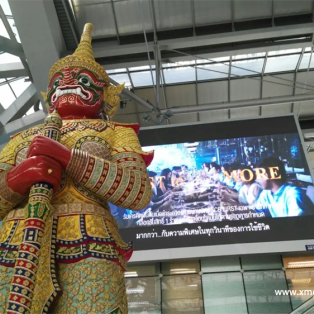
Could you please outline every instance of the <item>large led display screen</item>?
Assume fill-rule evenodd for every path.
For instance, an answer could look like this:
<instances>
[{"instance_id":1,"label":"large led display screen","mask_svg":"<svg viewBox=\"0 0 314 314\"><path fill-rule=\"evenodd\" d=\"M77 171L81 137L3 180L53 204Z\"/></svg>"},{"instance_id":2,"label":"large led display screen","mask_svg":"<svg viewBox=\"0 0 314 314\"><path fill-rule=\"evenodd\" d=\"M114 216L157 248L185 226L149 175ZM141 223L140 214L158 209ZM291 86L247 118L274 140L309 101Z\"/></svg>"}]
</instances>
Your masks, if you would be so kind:
<instances>
[{"instance_id":1,"label":"large led display screen","mask_svg":"<svg viewBox=\"0 0 314 314\"><path fill-rule=\"evenodd\" d=\"M223 244L312 238L311 231L314 220L314 189L311 175L304 153L294 117L287 117L184 126L144 131L139 135L144 151L155 150L154 160L148 168L153 194L150 204L144 209L136 212L111 205L111 209L124 239L133 241L135 250L141 250Z\"/></svg>"}]
</instances>

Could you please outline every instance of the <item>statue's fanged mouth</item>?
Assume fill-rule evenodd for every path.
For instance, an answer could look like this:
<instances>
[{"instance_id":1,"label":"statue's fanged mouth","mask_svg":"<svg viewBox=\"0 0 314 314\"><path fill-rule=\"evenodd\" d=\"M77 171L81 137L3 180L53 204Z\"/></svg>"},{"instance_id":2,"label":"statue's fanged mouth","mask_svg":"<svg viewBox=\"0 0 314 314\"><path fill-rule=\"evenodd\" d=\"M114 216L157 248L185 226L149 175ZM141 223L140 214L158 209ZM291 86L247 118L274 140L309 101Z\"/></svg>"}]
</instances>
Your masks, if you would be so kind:
<instances>
[{"instance_id":1,"label":"statue's fanged mouth","mask_svg":"<svg viewBox=\"0 0 314 314\"><path fill-rule=\"evenodd\" d=\"M70 94L74 94L79 96L83 98L84 100L89 101L92 99L92 93L91 93L88 91L84 90L84 89L82 86L78 85L70 85L72 86L67 85L69 86L60 87L59 86L51 97L52 103L56 102L59 97L63 95Z\"/></svg>"}]
</instances>

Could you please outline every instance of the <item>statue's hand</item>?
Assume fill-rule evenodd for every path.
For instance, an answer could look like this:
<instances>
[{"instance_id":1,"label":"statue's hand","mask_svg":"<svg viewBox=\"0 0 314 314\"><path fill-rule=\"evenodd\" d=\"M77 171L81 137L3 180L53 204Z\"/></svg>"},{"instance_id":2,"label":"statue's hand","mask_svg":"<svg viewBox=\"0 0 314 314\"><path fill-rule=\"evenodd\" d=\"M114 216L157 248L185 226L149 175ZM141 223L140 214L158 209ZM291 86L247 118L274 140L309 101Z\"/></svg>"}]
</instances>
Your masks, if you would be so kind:
<instances>
[{"instance_id":1,"label":"statue's hand","mask_svg":"<svg viewBox=\"0 0 314 314\"><path fill-rule=\"evenodd\" d=\"M15 192L21 194L25 194L30 191L31 186L39 182L43 182L51 184L54 188L54 191L58 190L61 182L62 176L62 167L59 162L51 158L44 156L36 156L27 159L23 162L9 171L7 174L7 181L8 187L12 189Z\"/></svg>"},{"instance_id":2,"label":"statue's hand","mask_svg":"<svg viewBox=\"0 0 314 314\"><path fill-rule=\"evenodd\" d=\"M66 168L70 160L71 156L71 150L66 147L63 145L49 138L42 136L36 136L29 147L27 157L42 156L46 156L52 158L61 164L64 169Z\"/></svg>"}]
</instances>

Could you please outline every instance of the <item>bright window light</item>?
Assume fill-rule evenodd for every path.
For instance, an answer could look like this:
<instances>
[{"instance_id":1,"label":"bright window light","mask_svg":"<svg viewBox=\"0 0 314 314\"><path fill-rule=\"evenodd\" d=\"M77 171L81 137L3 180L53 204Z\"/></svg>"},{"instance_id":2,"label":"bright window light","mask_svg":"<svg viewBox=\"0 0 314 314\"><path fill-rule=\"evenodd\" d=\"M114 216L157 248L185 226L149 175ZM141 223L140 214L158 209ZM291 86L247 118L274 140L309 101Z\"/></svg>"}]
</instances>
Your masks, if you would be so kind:
<instances>
[{"instance_id":1,"label":"bright window light","mask_svg":"<svg viewBox=\"0 0 314 314\"><path fill-rule=\"evenodd\" d=\"M105 71L109 74L114 74L118 73L127 72L127 69L125 68L122 68L118 69L107 70Z\"/></svg>"},{"instance_id":2,"label":"bright window light","mask_svg":"<svg viewBox=\"0 0 314 314\"><path fill-rule=\"evenodd\" d=\"M6 84L0 86L0 102L4 109L7 109L15 100L16 99L10 88L8 84Z\"/></svg>"},{"instance_id":3,"label":"bright window light","mask_svg":"<svg viewBox=\"0 0 314 314\"><path fill-rule=\"evenodd\" d=\"M8 0L1 0L1 6L3 10L5 15L12 15L12 13L9 5Z\"/></svg>"},{"instance_id":4,"label":"bright window light","mask_svg":"<svg viewBox=\"0 0 314 314\"><path fill-rule=\"evenodd\" d=\"M19 97L26 89L28 87L31 85L31 81L25 82L25 78L21 78L23 79L20 79L10 83L11 86L16 96Z\"/></svg>"},{"instance_id":5,"label":"bright window light","mask_svg":"<svg viewBox=\"0 0 314 314\"><path fill-rule=\"evenodd\" d=\"M297 48L295 49L288 49L284 50L272 51L268 53L268 56L272 56L286 54L301 53L302 49L303 48Z\"/></svg>"}]
</instances>

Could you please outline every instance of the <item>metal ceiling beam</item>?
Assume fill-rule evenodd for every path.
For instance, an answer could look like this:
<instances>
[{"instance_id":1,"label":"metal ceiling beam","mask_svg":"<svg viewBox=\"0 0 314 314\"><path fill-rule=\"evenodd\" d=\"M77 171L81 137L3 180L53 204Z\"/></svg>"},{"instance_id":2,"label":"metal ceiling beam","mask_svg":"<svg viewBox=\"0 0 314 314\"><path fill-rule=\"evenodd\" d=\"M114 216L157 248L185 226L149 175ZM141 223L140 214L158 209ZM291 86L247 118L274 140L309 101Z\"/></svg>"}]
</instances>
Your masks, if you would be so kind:
<instances>
[{"instance_id":1,"label":"metal ceiling beam","mask_svg":"<svg viewBox=\"0 0 314 314\"><path fill-rule=\"evenodd\" d=\"M266 52L261 73L260 91L260 99L264 98L263 97L263 90L264 76L267 63L268 57L268 52ZM259 115L262 116L262 106L260 106L259 111Z\"/></svg>"},{"instance_id":2,"label":"metal ceiling beam","mask_svg":"<svg viewBox=\"0 0 314 314\"><path fill-rule=\"evenodd\" d=\"M4 108L1 104L1 102L0 105L0 116L5 110ZM2 127L1 123L0 124Z\"/></svg>"},{"instance_id":3,"label":"metal ceiling beam","mask_svg":"<svg viewBox=\"0 0 314 314\"><path fill-rule=\"evenodd\" d=\"M115 27L116 35L118 44L120 44L120 38L118 26L117 19L115 11L114 3L113 0L111 0L111 5L112 11Z\"/></svg>"},{"instance_id":4,"label":"metal ceiling beam","mask_svg":"<svg viewBox=\"0 0 314 314\"><path fill-rule=\"evenodd\" d=\"M2 36L0 36L0 50L9 53L18 57L26 59L25 58L25 56L22 45L7 38Z\"/></svg>"},{"instance_id":5,"label":"metal ceiling beam","mask_svg":"<svg viewBox=\"0 0 314 314\"><path fill-rule=\"evenodd\" d=\"M20 62L15 62L17 63L0 64L0 79L3 78L14 77L27 76L28 74L23 66L24 65Z\"/></svg>"},{"instance_id":6,"label":"metal ceiling beam","mask_svg":"<svg viewBox=\"0 0 314 314\"><path fill-rule=\"evenodd\" d=\"M235 28L235 4L234 2L236 1L232 0L231 1L231 14L232 30L233 32L236 31Z\"/></svg>"},{"instance_id":7,"label":"metal ceiling beam","mask_svg":"<svg viewBox=\"0 0 314 314\"><path fill-rule=\"evenodd\" d=\"M132 88L133 91L134 89L134 84L132 78L128 69L127 70L128 77ZM136 108L136 112L138 123L142 122L141 121L141 120L137 104L136 103L136 107L135 110Z\"/></svg>"},{"instance_id":8,"label":"metal ceiling beam","mask_svg":"<svg viewBox=\"0 0 314 314\"><path fill-rule=\"evenodd\" d=\"M231 55L229 59L228 76L228 102L231 102L231 81L232 65L232 57ZM228 117L230 120L231 116L231 111L232 110L228 109ZM232 2L232 8L233 6L233 0Z\"/></svg>"},{"instance_id":9,"label":"metal ceiling beam","mask_svg":"<svg viewBox=\"0 0 314 314\"><path fill-rule=\"evenodd\" d=\"M191 113L196 112L207 111L223 109L240 108L249 107L260 106L281 104L295 102L299 102L314 101L314 94L304 94L302 95L290 96L274 97L262 99L253 99L249 100L239 101L224 103L219 103L205 104L197 106L190 106L173 108L166 110L161 110L161 114L165 114L166 112L170 110L172 114L176 114Z\"/></svg>"},{"instance_id":10,"label":"metal ceiling beam","mask_svg":"<svg viewBox=\"0 0 314 314\"><path fill-rule=\"evenodd\" d=\"M12 83L19 80L23 78L26 78L24 77L17 77L13 78L5 79L5 81L0 83L0 86L5 85L8 83ZM26 79L25 80L26 82Z\"/></svg>"},{"instance_id":11,"label":"metal ceiling beam","mask_svg":"<svg viewBox=\"0 0 314 314\"><path fill-rule=\"evenodd\" d=\"M298 75L299 68L303 58L305 50L305 48L303 48L298 61L294 72L294 77L293 92L293 96L295 96L296 92L297 75ZM291 106L291 113L295 112L294 111L294 103L292 103Z\"/></svg>"},{"instance_id":12,"label":"metal ceiling beam","mask_svg":"<svg viewBox=\"0 0 314 314\"><path fill-rule=\"evenodd\" d=\"M156 109L153 105L149 104L149 103L138 96L134 93L125 88L124 88L122 92L122 94L133 100L139 104L151 110L156 110ZM115 85L119 85L119 83L110 78L110 80L111 84Z\"/></svg>"},{"instance_id":13,"label":"metal ceiling beam","mask_svg":"<svg viewBox=\"0 0 314 314\"><path fill-rule=\"evenodd\" d=\"M191 0L191 12L192 22L193 32L193 36L196 36L196 28L195 13L195 5L194 1L196 0Z\"/></svg>"},{"instance_id":14,"label":"metal ceiling beam","mask_svg":"<svg viewBox=\"0 0 314 314\"><path fill-rule=\"evenodd\" d=\"M249 41L255 41L257 40L296 36L314 33L314 23L306 23L295 25L280 26L258 29L215 34L191 37L166 40L162 40L158 42L159 46L161 50L182 49L182 48L206 46ZM147 47L143 43L124 45L110 45L106 42L103 43L99 42L93 44L94 54L95 58L100 58L121 55L137 54L147 52ZM154 42L148 42L148 51L154 51Z\"/></svg>"},{"instance_id":15,"label":"metal ceiling beam","mask_svg":"<svg viewBox=\"0 0 314 314\"><path fill-rule=\"evenodd\" d=\"M15 24L18 30L28 64L31 71L34 83L38 92L47 90L48 82L48 74L50 69L55 62L59 60L61 55L64 55L67 50L53 1L42 0L30 1L23 1L9 0L9 4L14 18Z\"/></svg>"},{"instance_id":16,"label":"metal ceiling beam","mask_svg":"<svg viewBox=\"0 0 314 314\"><path fill-rule=\"evenodd\" d=\"M16 94L13 89L7 78L5 78L5 82L7 82L7 84L9 87L15 98L17 98Z\"/></svg>"},{"instance_id":17,"label":"metal ceiling beam","mask_svg":"<svg viewBox=\"0 0 314 314\"><path fill-rule=\"evenodd\" d=\"M198 82L198 72L196 61L195 62L195 86L196 100L196 104L198 107L199 103L199 96L198 89L199 91ZM200 116L198 111L197 116L197 121L200 121Z\"/></svg>"},{"instance_id":18,"label":"metal ceiling beam","mask_svg":"<svg viewBox=\"0 0 314 314\"><path fill-rule=\"evenodd\" d=\"M260 99L264 98L263 97L263 80L264 76L267 63L268 57L268 51L265 55L265 56L262 68L261 75L261 79L260 94Z\"/></svg>"},{"instance_id":19,"label":"metal ceiling beam","mask_svg":"<svg viewBox=\"0 0 314 314\"><path fill-rule=\"evenodd\" d=\"M157 108L160 108L160 84L161 78L160 80L161 67L161 63L159 57L159 52L158 45L156 45L155 48L154 52L154 56L156 67L156 102Z\"/></svg>"},{"instance_id":20,"label":"metal ceiling beam","mask_svg":"<svg viewBox=\"0 0 314 314\"><path fill-rule=\"evenodd\" d=\"M156 44L158 39L157 36L157 26L155 14L155 9L153 0L150 0L149 4L151 16L153 28L154 36L154 41Z\"/></svg>"},{"instance_id":21,"label":"metal ceiling beam","mask_svg":"<svg viewBox=\"0 0 314 314\"><path fill-rule=\"evenodd\" d=\"M43 111L40 110L32 114L16 120L7 124L3 127L0 130L0 145L2 145L6 143L10 140L10 136L11 136L21 131L33 126L43 123L44 119L45 119L46 115Z\"/></svg>"},{"instance_id":22,"label":"metal ceiling beam","mask_svg":"<svg viewBox=\"0 0 314 314\"><path fill-rule=\"evenodd\" d=\"M34 85L35 84L31 84L1 115L0 117L0 121L2 125L6 125L9 121L23 117L28 110L33 106L38 99L38 96L37 91Z\"/></svg>"},{"instance_id":23,"label":"metal ceiling beam","mask_svg":"<svg viewBox=\"0 0 314 314\"><path fill-rule=\"evenodd\" d=\"M275 16L275 0L272 0L272 26L275 27L275 20L274 22Z\"/></svg>"},{"instance_id":24,"label":"metal ceiling beam","mask_svg":"<svg viewBox=\"0 0 314 314\"><path fill-rule=\"evenodd\" d=\"M228 75L228 100L230 103L231 99L231 85L230 87L231 83L230 80L231 80L232 64L232 56L230 56L229 60Z\"/></svg>"}]
</instances>

